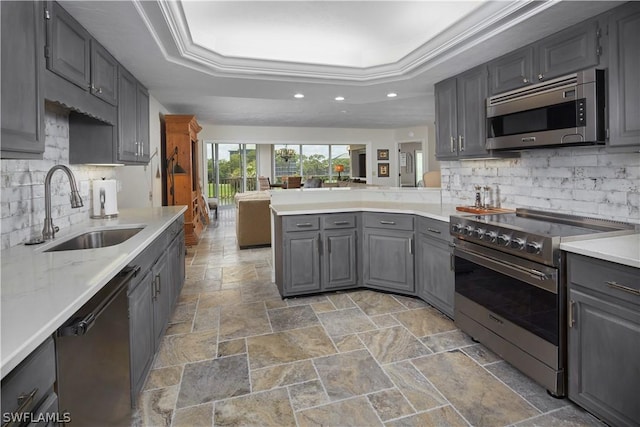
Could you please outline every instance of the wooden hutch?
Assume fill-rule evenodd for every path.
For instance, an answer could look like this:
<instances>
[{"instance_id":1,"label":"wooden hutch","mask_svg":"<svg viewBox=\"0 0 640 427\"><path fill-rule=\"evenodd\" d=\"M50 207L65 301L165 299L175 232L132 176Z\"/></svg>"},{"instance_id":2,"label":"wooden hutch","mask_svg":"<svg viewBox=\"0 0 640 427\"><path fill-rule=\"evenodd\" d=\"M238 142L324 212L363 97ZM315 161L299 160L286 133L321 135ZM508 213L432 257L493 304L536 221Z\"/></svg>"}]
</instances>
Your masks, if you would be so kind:
<instances>
[{"instance_id":1,"label":"wooden hutch","mask_svg":"<svg viewBox=\"0 0 640 427\"><path fill-rule=\"evenodd\" d=\"M184 220L185 242L187 246L197 244L204 227L208 220L208 216L202 195L199 173L200 167L200 152L197 134L202 129L193 115L165 115L165 121L166 139L165 144L166 174L165 185L166 205L186 205L187 209L184 214Z\"/></svg>"}]
</instances>

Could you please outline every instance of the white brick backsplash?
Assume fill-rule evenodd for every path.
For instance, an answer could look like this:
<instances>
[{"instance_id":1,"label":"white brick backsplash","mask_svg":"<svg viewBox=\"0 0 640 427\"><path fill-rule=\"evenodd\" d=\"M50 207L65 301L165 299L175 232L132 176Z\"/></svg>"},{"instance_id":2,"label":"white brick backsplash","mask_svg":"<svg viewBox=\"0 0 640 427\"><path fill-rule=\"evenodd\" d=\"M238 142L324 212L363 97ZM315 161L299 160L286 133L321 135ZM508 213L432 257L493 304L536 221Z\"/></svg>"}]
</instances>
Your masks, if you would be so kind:
<instances>
[{"instance_id":1,"label":"white brick backsplash","mask_svg":"<svg viewBox=\"0 0 640 427\"><path fill-rule=\"evenodd\" d=\"M45 152L42 160L0 160L0 186L1 230L0 247L5 248L22 244L30 239L41 235L45 216L44 207L44 180L49 169L55 165L69 163L69 136L68 112L56 104L47 102L45 112ZM70 189L68 179L64 173L56 172L52 179L52 217L55 225L62 229L89 219L91 212L91 190L88 196L83 196L84 207L73 210L70 205ZM70 166L78 184L82 181L103 178L115 178L114 168L78 165Z\"/></svg>"},{"instance_id":2,"label":"white brick backsplash","mask_svg":"<svg viewBox=\"0 0 640 427\"><path fill-rule=\"evenodd\" d=\"M464 205L474 204L474 185L492 186L492 200L503 207L525 207L629 222L640 224L640 153L607 153L604 147L590 147L568 148L523 151L519 159L482 160L477 162L463 161L453 161L441 162L443 202Z\"/></svg>"}]
</instances>

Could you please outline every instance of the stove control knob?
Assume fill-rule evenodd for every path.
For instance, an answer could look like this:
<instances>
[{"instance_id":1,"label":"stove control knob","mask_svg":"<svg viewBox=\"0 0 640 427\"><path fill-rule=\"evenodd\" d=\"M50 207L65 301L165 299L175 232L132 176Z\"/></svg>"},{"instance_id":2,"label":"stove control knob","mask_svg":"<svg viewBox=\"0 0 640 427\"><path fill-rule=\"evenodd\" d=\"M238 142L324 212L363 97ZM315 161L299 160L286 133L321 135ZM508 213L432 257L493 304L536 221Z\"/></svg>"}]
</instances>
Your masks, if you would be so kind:
<instances>
[{"instance_id":1,"label":"stove control knob","mask_svg":"<svg viewBox=\"0 0 640 427\"><path fill-rule=\"evenodd\" d=\"M462 229L462 228L461 224L457 223L453 224L452 223L451 228L452 232L456 233L460 233Z\"/></svg>"},{"instance_id":2,"label":"stove control knob","mask_svg":"<svg viewBox=\"0 0 640 427\"><path fill-rule=\"evenodd\" d=\"M474 232L474 236L479 239L483 239L483 238L485 234L486 230L482 228L476 228Z\"/></svg>"},{"instance_id":3,"label":"stove control knob","mask_svg":"<svg viewBox=\"0 0 640 427\"><path fill-rule=\"evenodd\" d=\"M495 231L490 231L485 234L485 240L487 240L491 242L496 242L497 236L497 232Z\"/></svg>"},{"instance_id":4,"label":"stove control knob","mask_svg":"<svg viewBox=\"0 0 640 427\"><path fill-rule=\"evenodd\" d=\"M497 237L497 241L499 245L508 246L511 239L512 238L508 235L506 234L502 234Z\"/></svg>"},{"instance_id":5,"label":"stove control knob","mask_svg":"<svg viewBox=\"0 0 640 427\"><path fill-rule=\"evenodd\" d=\"M524 250L525 246L525 239L521 238L516 238L512 240L511 239L510 247L514 249Z\"/></svg>"},{"instance_id":6,"label":"stove control knob","mask_svg":"<svg viewBox=\"0 0 640 427\"><path fill-rule=\"evenodd\" d=\"M526 250L528 253L537 254L541 252L542 248L542 244L537 242L530 242L526 244Z\"/></svg>"},{"instance_id":7,"label":"stove control knob","mask_svg":"<svg viewBox=\"0 0 640 427\"><path fill-rule=\"evenodd\" d=\"M474 227L470 225L466 225L463 230L463 234L465 234L471 236L473 233Z\"/></svg>"}]
</instances>

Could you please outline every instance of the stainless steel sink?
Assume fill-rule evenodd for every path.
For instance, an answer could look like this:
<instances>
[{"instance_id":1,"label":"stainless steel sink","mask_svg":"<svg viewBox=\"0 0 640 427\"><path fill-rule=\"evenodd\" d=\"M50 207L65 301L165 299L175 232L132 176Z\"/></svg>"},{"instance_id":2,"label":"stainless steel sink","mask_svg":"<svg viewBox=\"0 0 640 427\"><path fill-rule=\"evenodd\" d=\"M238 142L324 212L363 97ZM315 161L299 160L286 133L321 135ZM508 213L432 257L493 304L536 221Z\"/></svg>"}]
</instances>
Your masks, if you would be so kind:
<instances>
[{"instance_id":1,"label":"stainless steel sink","mask_svg":"<svg viewBox=\"0 0 640 427\"><path fill-rule=\"evenodd\" d=\"M47 249L43 252L64 251L99 248L113 246L122 243L140 232L145 227L134 227L130 228L106 229L86 232L71 238Z\"/></svg>"}]
</instances>

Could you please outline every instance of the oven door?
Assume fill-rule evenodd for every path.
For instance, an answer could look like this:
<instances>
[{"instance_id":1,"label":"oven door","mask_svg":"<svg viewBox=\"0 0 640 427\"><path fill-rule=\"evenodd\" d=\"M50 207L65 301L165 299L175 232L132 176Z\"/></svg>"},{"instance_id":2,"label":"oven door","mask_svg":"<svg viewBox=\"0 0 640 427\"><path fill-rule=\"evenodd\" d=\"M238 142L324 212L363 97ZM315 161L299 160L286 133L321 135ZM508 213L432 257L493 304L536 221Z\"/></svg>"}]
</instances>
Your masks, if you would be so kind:
<instances>
[{"instance_id":1,"label":"oven door","mask_svg":"<svg viewBox=\"0 0 640 427\"><path fill-rule=\"evenodd\" d=\"M562 313L558 274L558 270L472 243L456 240L455 257L455 318L460 327L481 342L480 333L475 330L468 331L464 324L474 323L490 332L487 336L497 335L502 340L517 347L521 351L554 369L559 369L560 317ZM487 346L501 348L501 345Z\"/></svg>"}]
</instances>

